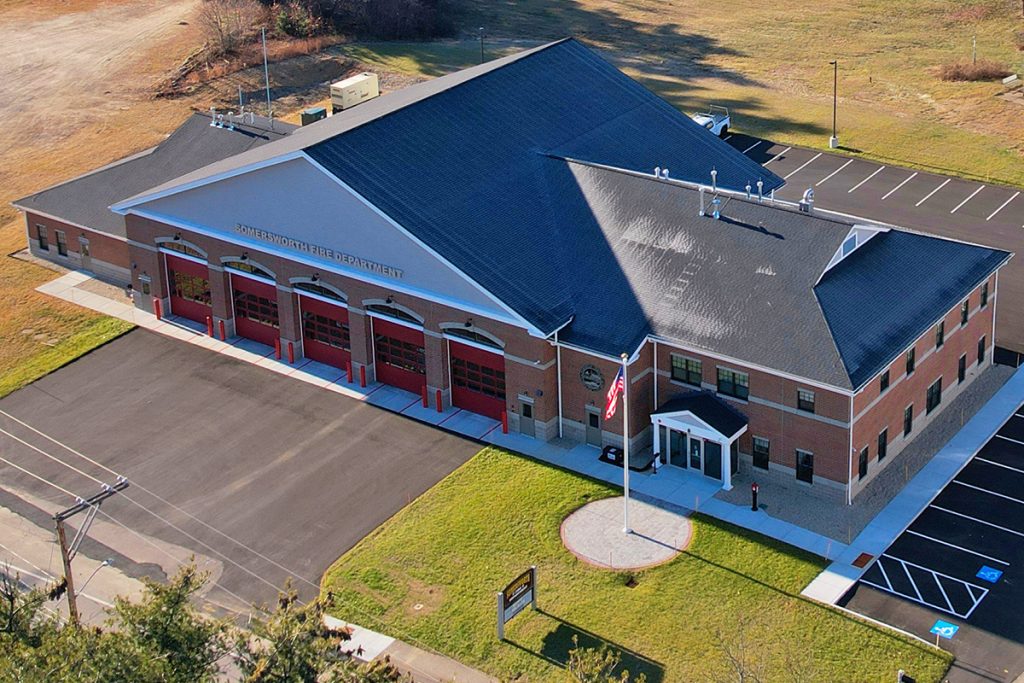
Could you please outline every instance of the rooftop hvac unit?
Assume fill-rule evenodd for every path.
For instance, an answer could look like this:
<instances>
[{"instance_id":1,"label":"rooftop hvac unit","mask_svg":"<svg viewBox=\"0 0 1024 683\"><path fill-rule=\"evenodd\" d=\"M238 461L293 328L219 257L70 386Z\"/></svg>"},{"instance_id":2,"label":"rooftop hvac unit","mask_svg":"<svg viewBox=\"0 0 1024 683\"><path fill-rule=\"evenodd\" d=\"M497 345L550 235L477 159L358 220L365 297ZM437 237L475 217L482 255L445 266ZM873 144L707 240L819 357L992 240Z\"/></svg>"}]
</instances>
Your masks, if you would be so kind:
<instances>
[{"instance_id":1,"label":"rooftop hvac unit","mask_svg":"<svg viewBox=\"0 0 1024 683\"><path fill-rule=\"evenodd\" d=\"M366 72L332 84L330 88L331 93L332 113L345 110L376 97L380 94L377 74Z\"/></svg>"}]
</instances>

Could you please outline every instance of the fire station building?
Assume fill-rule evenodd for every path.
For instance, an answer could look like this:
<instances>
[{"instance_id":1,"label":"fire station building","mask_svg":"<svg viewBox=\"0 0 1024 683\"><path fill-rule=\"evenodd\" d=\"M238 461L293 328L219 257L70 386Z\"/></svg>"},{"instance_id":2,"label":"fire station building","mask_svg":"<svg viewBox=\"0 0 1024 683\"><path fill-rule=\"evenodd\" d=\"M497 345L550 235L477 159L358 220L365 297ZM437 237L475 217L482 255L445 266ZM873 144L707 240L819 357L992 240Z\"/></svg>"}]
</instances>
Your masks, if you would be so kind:
<instances>
[{"instance_id":1,"label":"fire station building","mask_svg":"<svg viewBox=\"0 0 1024 683\"><path fill-rule=\"evenodd\" d=\"M998 273L1010 253L775 203L768 196L783 180L725 144L574 40L565 40L393 92L299 129L252 120L222 127L199 114L188 145L183 128L139 159L161 154L176 159L105 183L95 179L118 164L22 200L31 251L131 284L137 306L220 327L230 336L292 346L296 355L343 368L352 380L383 383L497 420L507 418L510 429L538 439L621 445L622 413L603 421L604 396L622 353L629 358L630 435L634 449L659 452L666 463L730 484L740 467L773 469L848 501L991 363ZM114 210L93 218L69 215L99 201ZM93 244L117 242L101 260Z\"/></svg>"}]
</instances>

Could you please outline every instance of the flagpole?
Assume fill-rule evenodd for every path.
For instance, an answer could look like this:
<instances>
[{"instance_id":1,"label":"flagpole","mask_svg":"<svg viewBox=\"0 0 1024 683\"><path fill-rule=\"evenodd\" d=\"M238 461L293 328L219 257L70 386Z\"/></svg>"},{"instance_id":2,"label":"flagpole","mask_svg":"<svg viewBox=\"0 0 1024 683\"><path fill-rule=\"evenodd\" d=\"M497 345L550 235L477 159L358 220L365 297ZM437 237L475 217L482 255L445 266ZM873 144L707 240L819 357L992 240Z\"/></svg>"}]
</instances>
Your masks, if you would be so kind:
<instances>
[{"instance_id":1,"label":"flagpole","mask_svg":"<svg viewBox=\"0 0 1024 683\"><path fill-rule=\"evenodd\" d=\"M632 533L629 520L629 503L630 499L629 478L629 414L628 391L629 384L628 377L627 362L628 358L626 354L621 354L622 363L623 383L623 428L624 438L623 461L624 499L624 533L628 534Z\"/></svg>"}]
</instances>

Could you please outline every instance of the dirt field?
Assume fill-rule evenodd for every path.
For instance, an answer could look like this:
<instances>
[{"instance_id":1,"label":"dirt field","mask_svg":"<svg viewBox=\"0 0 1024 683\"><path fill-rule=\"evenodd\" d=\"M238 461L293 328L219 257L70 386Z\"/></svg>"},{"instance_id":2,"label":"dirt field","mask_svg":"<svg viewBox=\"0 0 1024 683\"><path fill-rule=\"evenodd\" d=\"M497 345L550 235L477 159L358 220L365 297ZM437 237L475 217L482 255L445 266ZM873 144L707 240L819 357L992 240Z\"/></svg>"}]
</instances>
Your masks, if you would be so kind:
<instances>
[{"instance_id":1,"label":"dirt field","mask_svg":"<svg viewBox=\"0 0 1024 683\"><path fill-rule=\"evenodd\" d=\"M10 254L24 248L23 224L9 202L33 191L78 174L156 142L188 112L188 102L150 102L148 91L154 81L172 67L197 41L196 31L188 22L197 0L88 1L14 0L0 4L0 121L0 220L0 254ZM36 286L55 275L51 271L10 258L0 258L0 378L0 393L4 393L122 331L124 326L33 291Z\"/></svg>"}]
</instances>

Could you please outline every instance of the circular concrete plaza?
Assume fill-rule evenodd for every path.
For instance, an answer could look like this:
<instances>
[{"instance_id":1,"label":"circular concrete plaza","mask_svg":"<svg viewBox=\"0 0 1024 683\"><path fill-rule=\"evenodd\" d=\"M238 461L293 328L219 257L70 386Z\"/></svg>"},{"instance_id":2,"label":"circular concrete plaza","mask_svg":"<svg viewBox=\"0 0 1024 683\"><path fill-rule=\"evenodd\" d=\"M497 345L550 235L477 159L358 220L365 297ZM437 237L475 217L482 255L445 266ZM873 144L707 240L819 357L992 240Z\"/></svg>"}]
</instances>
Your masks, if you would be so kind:
<instances>
[{"instance_id":1,"label":"circular concrete plaza","mask_svg":"<svg viewBox=\"0 0 1024 683\"><path fill-rule=\"evenodd\" d=\"M692 535L692 524L686 516L635 500L629 502L631 533L624 533L624 497L614 497L588 503L571 514L562 522L561 533L563 545L579 559L592 565L614 570L631 570L647 568L670 561L689 545Z\"/></svg>"}]
</instances>

